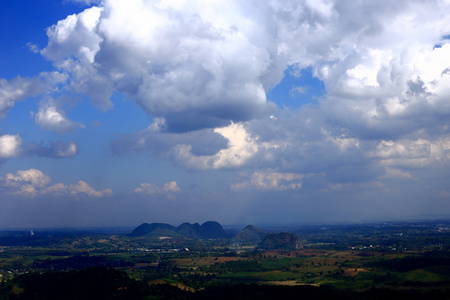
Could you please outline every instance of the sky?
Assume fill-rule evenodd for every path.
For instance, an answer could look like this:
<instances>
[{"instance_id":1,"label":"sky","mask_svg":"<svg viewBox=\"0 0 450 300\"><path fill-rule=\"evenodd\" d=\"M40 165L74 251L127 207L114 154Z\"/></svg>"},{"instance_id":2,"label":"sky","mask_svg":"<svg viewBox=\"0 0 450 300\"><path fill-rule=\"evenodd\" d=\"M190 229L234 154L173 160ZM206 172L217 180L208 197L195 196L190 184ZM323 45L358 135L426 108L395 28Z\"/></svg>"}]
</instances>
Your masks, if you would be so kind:
<instances>
[{"instance_id":1,"label":"sky","mask_svg":"<svg viewBox=\"0 0 450 300\"><path fill-rule=\"evenodd\" d=\"M450 0L413 1L247 0L13 0L1 2L0 18L0 228L136 226L142 223L162 222L175 225L213 220L225 224L288 224L385 221L444 218L450 216Z\"/></svg>"}]
</instances>

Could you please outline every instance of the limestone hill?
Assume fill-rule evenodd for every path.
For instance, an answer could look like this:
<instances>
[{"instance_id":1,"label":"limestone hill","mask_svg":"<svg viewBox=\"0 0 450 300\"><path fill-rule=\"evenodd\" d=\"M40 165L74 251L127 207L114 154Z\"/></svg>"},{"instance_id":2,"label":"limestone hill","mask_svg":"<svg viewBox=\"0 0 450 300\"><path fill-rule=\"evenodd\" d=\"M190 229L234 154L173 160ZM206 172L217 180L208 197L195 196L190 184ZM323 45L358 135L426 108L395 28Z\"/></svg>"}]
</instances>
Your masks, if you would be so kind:
<instances>
[{"instance_id":1,"label":"limestone hill","mask_svg":"<svg viewBox=\"0 0 450 300\"><path fill-rule=\"evenodd\" d=\"M199 225L198 223L192 224L188 223L184 223L177 227L168 224L160 223L144 223L137 227L132 231L130 235L135 237L140 236L159 237L163 236L170 237L189 238L196 239L200 239L204 238L209 239L225 238L226 234L223 228L219 223L213 221L209 221Z\"/></svg>"},{"instance_id":2,"label":"limestone hill","mask_svg":"<svg viewBox=\"0 0 450 300\"><path fill-rule=\"evenodd\" d=\"M300 238L296 234L287 232L282 232L280 233L270 233L266 235L264 239L258 247L259 249L272 250L297 250L302 248L302 244Z\"/></svg>"},{"instance_id":3,"label":"limestone hill","mask_svg":"<svg viewBox=\"0 0 450 300\"><path fill-rule=\"evenodd\" d=\"M160 236L164 236L175 237L179 234L176 231L176 227L173 226L168 224L160 223L153 223L149 224L147 223L143 223L132 231L130 235L135 237L138 236L145 236L149 235L157 237Z\"/></svg>"},{"instance_id":4,"label":"limestone hill","mask_svg":"<svg viewBox=\"0 0 450 300\"><path fill-rule=\"evenodd\" d=\"M258 228L252 225L248 225L240 232L234 237L235 241L242 244L246 244L251 245L260 244L263 240L266 234L265 232Z\"/></svg>"}]
</instances>

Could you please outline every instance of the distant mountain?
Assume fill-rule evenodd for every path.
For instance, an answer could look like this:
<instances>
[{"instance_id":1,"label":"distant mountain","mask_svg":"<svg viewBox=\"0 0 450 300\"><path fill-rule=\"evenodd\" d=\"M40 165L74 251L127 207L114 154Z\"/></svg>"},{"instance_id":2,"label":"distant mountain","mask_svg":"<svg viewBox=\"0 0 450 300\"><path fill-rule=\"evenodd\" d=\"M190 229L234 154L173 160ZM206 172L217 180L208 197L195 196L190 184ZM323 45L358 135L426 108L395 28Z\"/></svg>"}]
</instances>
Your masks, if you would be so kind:
<instances>
[{"instance_id":1,"label":"distant mountain","mask_svg":"<svg viewBox=\"0 0 450 300\"><path fill-rule=\"evenodd\" d=\"M173 226L168 224L160 223L153 223L149 224L147 223L143 223L132 231L130 235L135 237L138 236L145 236L149 235L156 236L168 236L173 237L179 235L176 231L176 227Z\"/></svg>"},{"instance_id":2,"label":"distant mountain","mask_svg":"<svg viewBox=\"0 0 450 300\"><path fill-rule=\"evenodd\" d=\"M202 231L201 227L198 223L192 224L188 223L184 223L177 227L177 232L181 235L185 237L195 239L202 238Z\"/></svg>"},{"instance_id":3,"label":"distant mountain","mask_svg":"<svg viewBox=\"0 0 450 300\"><path fill-rule=\"evenodd\" d=\"M236 235L234 239L238 242L244 244L260 244L263 240L266 234L265 232L258 228L252 225L248 225L240 232Z\"/></svg>"},{"instance_id":4,"label":"distant mountain","mask_svg":"<svg viewBox=\"0 0 450 300\"><path fill-rule=\"evenodd\" d=\"M297 250L302 248L302 244L300 238L296 234L287 232L283 232L279 233L269 233L265 236L263 241L259 245L257 248L261 249L270 250Z\"/></svg>"},{"instance_id":5,"label":"distant mountain","mask_svg":"<svg viewBox=\"0 0 450 300\"><path fill-rule=\"evenodd\" d=\"M217 222L211 221L210 221L203 223L201 226L202 237L205 238L225 238L226 234L222 226Z\"/></svg>"},{"instance_id":6,"label":"distant mountain","mask_svg":"<svg viewBox=\"0 0 450 300\"><path fill-rule=\"evenodd\" d=\"M219 223L213 221L209 221L199 225L198 223L192 224L188 223L184 223L177 227L168 224L160 223L144 223L137 227L131 232L130 236L153 236L158 237L162 236L175 237L180 237L196 239L201 238L225 238L226 234L223 228Z\"/></svg>"}]
</instances>

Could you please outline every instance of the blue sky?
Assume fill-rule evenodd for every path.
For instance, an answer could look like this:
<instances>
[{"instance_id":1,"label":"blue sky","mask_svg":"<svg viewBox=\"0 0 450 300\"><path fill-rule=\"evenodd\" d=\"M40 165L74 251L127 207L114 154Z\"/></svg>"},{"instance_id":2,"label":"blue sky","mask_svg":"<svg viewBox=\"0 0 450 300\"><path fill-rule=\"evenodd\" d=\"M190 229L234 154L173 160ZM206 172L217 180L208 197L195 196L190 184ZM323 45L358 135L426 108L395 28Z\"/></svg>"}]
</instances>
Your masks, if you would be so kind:
<instances>
[{"instance_id":1,"label":"blue sky","mask_svg":"<svg viewBox=\"0 0 450 300\"><path fill-rule=\"evenodd\" d=\"M133 226L145 222L164 222L174 224L215 220L224 224L305 223L356 222L449 217L450 201L449 169L450 151L450 52L448 15L450 6L446 1L383 1L379 2L321 1L215 1L20 0L3 2L0 12L1 31L0 66L0 228L91 226Z\"/></svg>"}]
</instances>

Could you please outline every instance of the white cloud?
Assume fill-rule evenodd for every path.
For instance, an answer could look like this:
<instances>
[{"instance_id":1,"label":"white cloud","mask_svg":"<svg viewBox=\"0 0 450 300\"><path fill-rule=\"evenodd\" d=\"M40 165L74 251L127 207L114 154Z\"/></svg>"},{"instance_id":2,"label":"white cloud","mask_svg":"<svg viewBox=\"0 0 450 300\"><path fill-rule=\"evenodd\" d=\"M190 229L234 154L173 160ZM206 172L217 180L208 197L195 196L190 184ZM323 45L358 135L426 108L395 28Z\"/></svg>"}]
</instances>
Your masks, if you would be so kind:
<instances>
[{"instance_id":1,"label":"white cloud","mask_svg":"<svg viewBox=\"0 0 450 300\"><path fill-rule=\"evenodd\" d=\"M65 82L67 79L66 75L55 71L49 73L43 72L36 77L31 78L18 76L10 80L0 78L0 119L5 118L7 113L14 105L16 101L24 100L30 97L35 97L45 92L51 92L58 89L57 85Z\"/></svg>"},{"instance_id":2,"label":"white cloud","mask_svg":"<svg viewBox=\"0 0 450 300\"><path fill-rule=\"evenodd\" d=\"M51 182L50 178L46 175L41 172L41 171L34 169L28 169L30 170L18 171L15 175L9 172L6 176L6 181L11 183L18 182L28 182L32 184L33 186L37 187L41 187L45 186Z\"/></svg>"},{"instance_id":3,"label":"white cloud","mask_svg":"<svg viewBox=\"0 0 450 300\"><path fill-rule=\"evenodd\" d=\"M53 101L48 101L41 105L38 112L35 116L35 120L37 125L43 129L60 133L68 133L73 131L77 127L84 128L84 125L74 122L65 117L64 111L56 107Z\"/></svg>"},{"instance_id":4,"label":"white cloud","mask_svg":"<svg viewBox=\"0 0 450 300\"><path fill-rule=\"evenodd\" d=\"M103 1L101 0L65 0L65 2L71 2L79 4L88 5L92 5L99 4Z\"/></svg>"},{"instance_id":5,"label":"white cloud","mask_svg":"<svg viewBox=\"0 0 450 300\"><path fill-rule=\"evenodd\" d=\"M241 167L248 163L251 158L261 149L268 148L276 148L277 145L269 143L262 143L258 141L258 137L251 136L246 130L243 123L232 123L225 127L214 129L214 132L218 133L228 140L228 144L226 148L220 150L213 155L192 155L192 146L188 145L178 145L173 148L173 150L175 157L179 163L190 169L198 169L202 170L213 169L232 168Z\"/></svg>"},{"instance_id":6,"label":"white cloud","mask_svg":"<svg viewBox=\"0 0 450 300\"><path fill-rule=\"evenodd\" d=\"M361 183L357 182L345 183L330 184L327 189L332 192L349 191L361 190L376 189L382 189L384 186L382 182L378 181L371 181L369 182L365 182Z\"/></svg>"},{"instance_id":7,"label":"white cloud","mask_svg":"<svg viewBox=\"0 0 450 300\"><path fill-rule=\"evenodd\" d=\"M62 183L58 183L53 185L46 188L41 191L42 194L59 195L71 195L75 196L84 195L90 197L97 198L104 197L112 195L112 189L96 190L94 189L84 181L80 180L77 184L70 185L66 185Z\"/></svg>"},{"instance_id":8,"label":"white cloud","mask_svg":"<svg viewBox=\"0 0 450 300\"><path fill-rule=\"evenodd\" d=\"M221 150L215 155L216 159L214 159L213 168L218 169L218 168L239 166L243 164L255 154L258 150L259 146L257 143L257 138L251 137L246 131L243 124L236 124L232 123L229 126L215 129L215 131L223 136L228 139L228 148Z\"/></svg>"},{"instance_id":9,"label":"white cloud","mask_svg":"<svg viewBox=\"0 0 450 300\"><path fill-rule=\"evenodd\" d=\"M134 193L139 194L152 194L159 195L163 194L173 199L173 194L181 192L181 189L180 189L175 181L171 181L166 183L161 187L155 184L149 183L141 183L139 187L134 190Z\"/></svg>"},{"instance_id":10,"label":"white cloud","mask_svg":"<svg viewBox=\"0 0 450 300\"><path fill-rule=\"evenodd\" d=\"M432 4L419 1L307 1L171 1L111 0L60 21L48 30L49 44L40 52L68 77L66 90L87 95L99 108L108 109L112 104L109 98L113 91L126 95L150 115L154 120L148 129L116 141L113 146L116 153L136 152L147 149L167 159L172 159L188 169L209 170L229 168L242 169L252 164L257 169L278 170L273 174L325 174L324 178L343 186L352 186L350 182L372 182L376 179L401 178L415 178L415 174L407 168L429 168L439 165L448 165L449 160L450 72L450 47L448 18L449 2L436 0ZM323 81L326 89L325 96L315 105L304 106L295 111L279 110L274 113L274 105L267 102L266 93L279 82L288 66L295 72L308 67L316 77ZM5 114L19 99L42 92L42 80L17 78L0 82L0 116ZM42 104L36 116L36 123L45 129L61 132L73 130L77 124L69 120L59 105ZM262 188L288 179L256 172L246 185ZM149 184L138 189L156 192L165 188ZM76 154L76 147L69 146L61 156ZM295 86L293 92L303 92L307 87Z\"/></svg>"},{"instance_id":11,"label":"white cloud","mask_svg":"<svg viewBox=\"0 0 450 300\"><path fill-rule=\"evenodd\" d=\"M27 46L31 52L32 51L33 53L37 53L36 54L40 52L40 51L37 45L30 42L29 43L28 41Z\"/></svg>"},{"instance_id":12,"label":"white cloud","mask_svg":"<svg viewBox=\"0 0 450 300\"><path fill-rule=\"evenodd\" d=\"M421 139L413 140L381 141L377 147L370 155L381 159L381 164L388 166L419 167L425 167L436 164L448 164L450 160L450 137L446 136L433 140Z\"/></svg>"},{"instance_id":13,"label":"white cloud","mask_svg":"<svg viewBox=\"0 0 450 300\"><path fill-rule=\"evenodd\" d=\"M110 189L106 189L99 191L96 190L91 187L85 182L81 180L76 184L74 185L70 185L68 188L68 192L69 190L70 194L75 195L82 193L92 197L99 197L108 196L112 195L112 190Z\"/></svg>"},{"instance_id":14,"label":"white cloud","mask_svg":"<svg viewBox=\"0 0 450 300\"><path fill-rule=\"evenodd\" d=\"M23 143L23 139L18 135L7 135L0 136L0 158L8 158L15 157L32 156L34 155L43 157L62 158L72 157L78 155L79 151L79 146L75 143L71 142L67 143L60 141L55 142L51 141L45 145L41 142L40 144L34 143L30 143L26 144L21 148Z\"/></svg>"},{"instance_id":15,"label":"white cloud","mask_svg":"<svg viewBox=\"0 0 450 300\"><path fill-rule=\"evenodd\" d=\"M0 158L8 158L18 156L20 151L20 147L23 142L23 141L19 135L2 135L4 136L0 136Z\"/></svg>"},{"instance_id":16,"label":"white cloud","mask_svg":"<svg viewBox=\"0 0 450 300\"><path fill-rule=\"evenodd\" d=\"M70 75L69 90L88 95L95 104L104 109L111 107L110 95L114 90L127 95L148 113L165 120L167 130L174 132L223 127L231 120L235 122L248 121L275 108L267 102L265 93L280 81L288 64L297 68L311 67L315 76L324 81L328 96L321 107L338 123L348 126L366 126L365 130L388 130L397 118L410 117L422 112L424 106L435 112L438 106L445 107L444 114L450 114L450 107L445 101L450 94L449 84L450 78L445 71L449 66L450 46L444 36L448 35L447 15L448 5L445 1L436 1L431 5L422 2L400 1L381 1L376 6L371 2L311 1L272 1L268 2L214 1L173 1L151 2L140 0L122 1L110 0L77 14L71 15L48 29L49 44L41 53ZM411 97L409 83L421 78L429 94ZM88 0L78 1L93 4Z\"/></svg>"},{"instance_id":17,"label":"white cloud","mask_svg":"<svg viewBox=\"0 0 450 300\"><path fill-rule=\"evenodd\" d=\"M175 181L171 181L169 182L164 184L163 190L166 192L173 192L171 193L181 192L181 189L180 189Z\"/></svg>"},{"instance_id":18,"label":"white cloud","mask_svg":"<svg viewBox=\"0 0 450 300\"><path fill-rule=\"evenodd\" d=\"M354 164L358 169L363 165L376 166L382 171L374 147L382 140L425 140L434 135L447 134L450 109L447 99L450 95L450 42L444 38L449 32L447 19L448 3L435 0L434 6L420 2L400 1L382 1L376 5L369 2L316 1L226 2L166 1L155 5L137 0L125 5L119 1L106 1L96 27L91 31L103 40L95 57L95 63L104 64L115 61L107 67L93 68L105 76L115 89L130 96L149 113L158 116L152 126L155 131L186 131L209 127L228 140L228 146L213 154L197 155L194 143L179 142L169 147L177 161L188 169L242 168L256 161L263 166L291 169L295 167L322 168L336 167ZM308 67L325 84L326 94L314 110L302 107L294 120L281 120L279 116L291 118L288 114L271 117L273 124L262 124L248 115L238 115L265 106L265 92L278 83L289 64L294 71ZM153 147L144 137L131 148ZM231 119L234 125L228 126L224 122ZM114 42L117 47L113 49L106 47ZM216 122L218 112L223 122Z\"/></svg>"},{"instance_id":19,"label":"white cloud","mask_svg":"<svg viewBox=\"0 0 450 300\"><path fill-rule=\"evenodd\" d=\"M103 9L98 7L93 7L83 11L79 15L74 14L52 26L47 29L47 33L49 40L47 47L41 50L41 54L53 61L58 68L68 74L70 74L71 80L68 86L68 90L77 93L87 94L93 103L102 109L107 110L112 104L109 98L113 90L106 77L98 73L96 68L101 66L94 61L95 56L99 50L102 39L94 30L96 27Z\"/></svg>"},{"instance_id":20,"label":"white cloud","mask_svg":"<svg viewBox=\"0 0 450 300\"><path fill-rule=\"evenodd\" d=\"M45 195L63 196L85 194L86 196L98 198L112 195L112 189L105 189L100 191L94 189L85 182L81 180L76 184L67 186L62 183L59 183L49 186L51 180L49 176L36 169L30 169L28 170L19 170L16 174L8 173L4 178L0 176L0 189L4 190L5 193L14 194L26 197L35 197Z\"/></svg>"},{"instance_id":21,"label":"white cloud","mask_svg":"<svg viewBox=\"0 0 450 300\"><path fill-rule=\"evenodd\" d=\"M139 187L134 190L135 193L155 194L159 193L161 192L161 188L158 185L149 183L141 183Z\"/></svg>"},{"instance_id":22,"label":"white cloud","mask_svg":"<svg viewBox=\"0 0 450 300\"><path fill-rule=\"evenodd\" d=\"M149 150L158 155L166 159L168 154L179 145L190 145L192 154L202 156L215 154L220 150L226 148L228 140L218 133L214 132L211 128L183 133L175 133L164 131L165 123L163 119L155 118L150 126L145 130L136 133L130 134L115 140L112 144L113 151L118 154L129 153L136 153L143 150Z\"/></svg>"},{"instance_id":23,"label":"white cloud","mask_svg":"<svg viewBox=\"0 0 450 300\"><path fill-rule=\"evenodd\" d=\"M442 38L449 33L447 18L448 3L436 0L433 5L420 2L402 1L381 1L376 5L370 2L314 1L178 1L151 2L139 0L126 1L110 0L70 16L48 29L49 43L41 52L63 72L70 74L67 90L88 95L93 103L104 109L111 107L110 95L115 91L126 95L153 117L154 122L145 133L138 133L126 143L114 143L115 151L134 152L147 148L157 153L171 153L177 162L189 169L243 168L256 159L260 167L286 168L292 172L293 165L306 165L304 157L309 157L325 170L326 165L307 151L330 157L322 160L329 162L339 158L342 164L374 164L374 146L382 140L413 139L428 138L438 127L445 128L450 111L447 99L450 95L450 51L449 40ZM295 71L308 67L325 84L326 96L320 101L313 117L307 116L311 123L324 131L314 136L300 118L289 130L306 131L269 137L266 133L245 131L243 124L252 124L256 118L269 116L275 107L266 101L266 92L279 83L288 65ZM42 107L35 120L43 129L69 131L77 125L68 119L59 107ZM199 132L205 128L212 128L229 142L226 148L210 147L206 153L199 153L197 144L188 142L182 132ZM180 133L174 141L164 141L175 136L167 133ZM295 87L295 92L302 92L306 87ZM423 128L424 135L416 135Z\"/></svg>"},{"instance_id":24,"label":"white cloud","mask_svg":"<svg viewBox=\"0 0 450 300\"><path fill-rule=\"evenodd\" d=\"M321 130L326 139L332 141L340 150L342 152L350 150L357 148L359 148L359 140L354 138L349 138L344 135L342 135L338 137L334 136L322 128Z\"/></svg>"},{"instance_id":25,"label":"white cloud","mask_svg":"<svg viewBox=\"0 0 450 300\"><path fill-rule=\"evenodd\" d=\"M301 189L302 185L302 180L304 177L304 175L295 173L282 173L271 170L265 171L256 171L252 173L249 180L247 181L232 184L231 187L232 190L237 191L248 188L255 188L261 190L270 190L275 191L294 190Z\"/></svg>"},{"instance_id":26,"label":"white cloud","mask_svg":"<svg viewBox=\"0 0 450 300\"><path fill-rule=\"evenodd\" d=\"M126 2L110 0L105 2L102 8L93 7L77 15L71 15L48 30L49 45L41 52L63 70L71 74L71 87L75 91L88 94L99 107L108 108L111 104L108 98L113 90L125 94L131 98L149 114L167 118L169 130L178 131L185 125L197 121L197 128L215 127L222 126L232 120L237 121L246 120L275 108L266 101L265 92L281 79L283 69L276 63L282 59L276 57L276 48L273 43L267 48L265 39L274 40L249 18L239 5L219 2L205 4L201 0L188 3L166 2L159 3L136 0ZM182 123L180 117L186 118Z\"/></svg>"},{"instance_id":27,"label":"white cloud","mask_svg":"<svg viewBox=\"0 0 450 300\"><path fill-rule=\"evenodd\" d=\"M56 184L55 184L46 188L44 191L45 194L52 194L63 193L67 192L68 188L67 186L62 183L58 183Z\"/></svg>"},{"instance_id":28,"label":"white cloud","mask_svg":"<svg viewBox=\"0 0 450 300\"><path fill-rule=\"evenodd\" d=\"M29 197L34 197L39 194L39 190L49 184L51 180L48 176L44 174L40 171L35 169L28 169L30 170L19 171L15 174L10 173L6 174L5 178L0 178L0 182L3 187L7 189L8 192L19 195Z\"/></svg>"},{"instance_id":29,"label":"white cloud","mask_svg":"<svg viewBox=\"0 0 450 300\"><path fill-rule=\"evenodd\" d=\"M386 167L386 174L381 178L387 179L392 178L411 179L412 177L412 175L407 171L402 171L402 170L390 167Z\"/></svg>"},{"instance_id":30,"label":"white cloud","mask_svg":"<svg viewBox=\"0 0 450 300\"><path fill-rule=\"evenodd\" d=\"M79 147L77 144L73 143L68 143L66 148L60 148L56 150L56 157L71 157L77 155L79 152Z\"/></svg>"},{"instance_id":31,"label":"white cloud","mask_svg":"<svg viewBox=\"0 0 450 300\"><path fill-rule=\"evenodd\" d=\"M49 38L49 43L47 47L41 51L43 55L55 61L60 62L74 54L77 59L91 63L96 53L99 49L99 44L102 39L92 32L98 22L102 9L97 7L92 7L78 14L69 15L66 19L60 21L47 29L47 34Z\"/></svg>"},{"instance_id":32,"label":"white cloud","mask_svg":"<svg viewBox=\"0 0 450 300\"><path fill-rule=\"evenodd\" d=\"M112 189L96 190L94 189L85 182L81 180L77 184L71 185L66 185L62 183L58 183L48 187L41 191L42 194L65 195L69 194L75 196L79 196L77 195L83 194L90 197L98 198L112 195Z\"/></svg>"},{"instance_id":33,"label":"white cloud","mask_svg":"<svg viewBox=\"0 0 450 300\"><path fill-rule=\"evenodd\" d=\"M292 87L289 91L289 93L290 97L294 97L298 95L296 94L305 94L307 89L306 87L299 86L296 86Z\"/></svg>"},{"instance_id":34,"label":"white cloud","mask_svg":"<svg viewBox=\"0 0 450 300\"><path fill-rule=\"evenodd\" d=\"M15 102L17 101L26 99L28 97L36 96L41 93L43 88L42 84L39 79L35 78L27 78L17 77L9 81L5 79L0 79L0 119L4 118L9 110L13 107Z\"/></svg>"}]
</instances>

